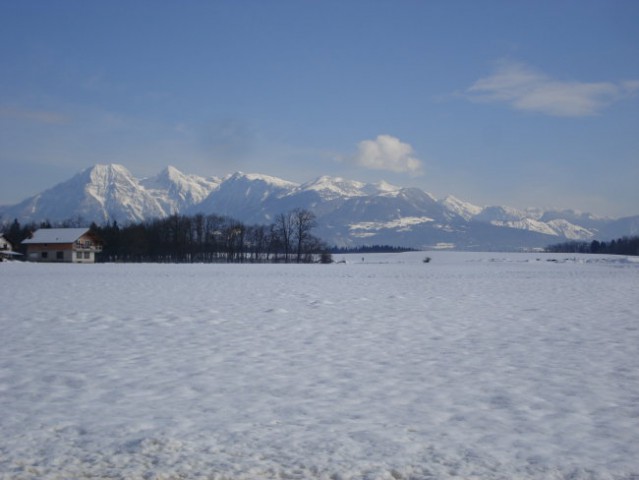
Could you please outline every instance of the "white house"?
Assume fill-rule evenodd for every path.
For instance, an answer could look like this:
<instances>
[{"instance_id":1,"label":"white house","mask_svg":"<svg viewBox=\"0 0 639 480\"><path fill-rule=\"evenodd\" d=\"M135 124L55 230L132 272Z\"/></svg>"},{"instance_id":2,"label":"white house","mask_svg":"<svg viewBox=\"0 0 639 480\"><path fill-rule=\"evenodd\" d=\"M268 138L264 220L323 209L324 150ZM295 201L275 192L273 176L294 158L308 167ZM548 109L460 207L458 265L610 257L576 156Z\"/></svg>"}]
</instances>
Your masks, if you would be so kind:
<instances>
[{"instance_id":1,"label":"white house","mask_svg":"<svg viewBox=\"0 0 639 480\"><path fill-rule=\"evenodd\" d=\"M0 234L0 251L12 251L13 249L12 245L4 236L4 234Z\"/></svg>"},{"instance_id":2,"label":"white house","mask_svg":"<svg viewBox=\"0 0 639 480\"><path fill-rule=\"evenodd\" d=\"M13 245L5 238L3 234L0 234L0 260L12 258L21 254L13 251Z\"/></svg>"},{"instance_id":3,"label":"white house","mask_svg":"<svg viewBox=\"0 0 639 480\"><path fill-rule=\"evenodd\" d=\"M28 239L21 242L27 246L27 257L28 261L47 262L88 263L95 263L95 253L101 251L101 241L87 228L48 228L38 230Z\"/></svg>"}]
</instances>

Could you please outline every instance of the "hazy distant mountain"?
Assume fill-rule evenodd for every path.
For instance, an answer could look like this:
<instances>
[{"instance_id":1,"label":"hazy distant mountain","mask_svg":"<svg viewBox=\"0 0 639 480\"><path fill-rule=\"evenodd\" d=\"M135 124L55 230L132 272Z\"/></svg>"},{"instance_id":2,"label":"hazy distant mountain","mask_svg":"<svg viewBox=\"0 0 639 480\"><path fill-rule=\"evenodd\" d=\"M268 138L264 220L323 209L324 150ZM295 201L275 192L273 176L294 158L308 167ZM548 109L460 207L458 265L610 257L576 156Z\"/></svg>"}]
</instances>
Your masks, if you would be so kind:
<instances>
[{"instance_id":1,"label":"hazy distant mountain","mask_svg":"<svg viewBox=\"0 0 639 480\"><path fill-rule=\"evenodd\" d=\"M173 167L168 167L156 176L138 180L122 165L94 165L65 182L12 206L0 207L1 221L6 222L16 218L23 222L48 220L54 222L81 218L86 223L93 221L100 224L116 220L122 224L176 214L213 214L230 216L246 223L271 223L277 215L295 208L309 209L316 214L318 225L316 234L329 243L343 246L387 244L420 248L444 248L502 250L542 247L567 240L611 239L639 233L639 216L616 219L603 218L581 212L533 209L519 210L503 206L481 207L450 196L440 200L417 188L404 188L384 183L372 184L324 176L303 185L266 175L235 173L222 179L185 174Z\"/></svg>"},{"instance_id":2,"label":"hazy distant mountain","mask_svg":"<svg viewBox=\"0 0 639 480\"><path fill-rule=\"evenodd\" d=\"M639 216L633 216L613 220L606 223L600 227L598 237L605 239L615 239L624 236L639 235Z\"/></svg>"}]
</instances>

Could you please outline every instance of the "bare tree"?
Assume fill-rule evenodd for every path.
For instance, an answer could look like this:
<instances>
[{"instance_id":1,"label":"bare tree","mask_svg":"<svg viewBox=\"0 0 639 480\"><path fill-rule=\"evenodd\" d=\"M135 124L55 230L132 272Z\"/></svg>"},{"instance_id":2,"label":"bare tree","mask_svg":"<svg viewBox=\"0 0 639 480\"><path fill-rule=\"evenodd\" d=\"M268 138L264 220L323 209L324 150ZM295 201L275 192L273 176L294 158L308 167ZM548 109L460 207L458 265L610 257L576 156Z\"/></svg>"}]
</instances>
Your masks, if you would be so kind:
<instances>
[{"instance_id":1,"label":"bare tree","mask_svg":"<svg viewBox=\"0 0 639 480\"><path fill-rule=\"evenodd\" d=\"M307 210L301 209L297 209L293 210L293 223L294 231L293 233L296 244L296 262L301 263L303 254L307 252L306 251L312 238L311 231L317 224L315 214Z\"/></svg>"},{"instance_id":2,"label":"bare tree","mask_svg":"<svg viewBox=\"0 0 639 480\"><path fill-rule=\"evenodd\" d=\"M289 262L291 252L293 243L293 236L295 231L294 216L294 212L291 211L286 213L282 213L276 216L275 223L275 227L274 231L283 249L285 262Z\"/></svg>"},{"instance_id":3,"label":"bare tree","mask_svg":"<svg viewBox=\"0 0 639 480\"><path fill-rule=\"evenodd\" d=\"M245 240L246 227L241 223L230 218L223 231L223 236L227 262L243 262L244 258Z\"/></svg>"}]
</instances>

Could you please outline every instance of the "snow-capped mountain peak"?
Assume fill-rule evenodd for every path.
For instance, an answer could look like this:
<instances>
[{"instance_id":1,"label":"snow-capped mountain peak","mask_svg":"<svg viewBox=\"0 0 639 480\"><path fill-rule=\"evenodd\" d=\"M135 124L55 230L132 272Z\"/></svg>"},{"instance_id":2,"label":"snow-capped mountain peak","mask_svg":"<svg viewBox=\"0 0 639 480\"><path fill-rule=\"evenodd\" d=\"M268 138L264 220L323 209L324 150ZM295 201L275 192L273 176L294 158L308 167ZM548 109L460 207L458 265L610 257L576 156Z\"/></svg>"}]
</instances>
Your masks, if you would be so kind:
<instances>
[{"instance_id":1,"label":"snow-capped mountain peak","mask_svg":"<svg viewBox=\"0 0 639 480\"><path fill-rule=\"evenodd\" d=\"M259 182L274 187L282 189L292 189L299 186L298 184L276 177L262 174L250 173L244 173L239 171L227 176L224 180L225 183L230 181L237 182L239 181L244 182Z\"/></svg>"},{"instance_id":2,"label":"snow-capped mountain peak","mask_svg":"<svg viewBox=\"0 0 639 480\"><path fill-rule=\"evenodd\" d=\"M232 217L253 223L263 223L272 218L268 205L298 189L299 185L273 176L257 174L246 174L242 172L236 172L224 178L217 188L212 191L201 203L189 209L189 213L209 212Z\"/></svg>"},{"instance_id":3,"label":"snow-capped mountain peak","mask_svg":"<svg viewBox=\"0 0 639 480\"><path fill-rule=\"evenodd\" d=\"M171 179L175 181L178 181L184 177L184 174L179 170L173 166L169 165L159 174L165 176L166 178Z\"/></svg>"},{"instance_id":4,"label":"snow-capped mountain peak","mask_svg":"<svg viewBox=\"0 0 639 480\"><path fill-rule=\"evenodd\" d=\"M133 197L137 192L139 188L139 183L128 170L124 166L116 164L106 165L98 164L91 168L84 171L84 175L80 174L79 179L83 181L85 176L88 177L86 181L85 191L101 203L115 200L116 198Z\"/></svg>"},{"instance_id":5,"label":"snow-capped mountain peak","mask_svg":"<svg viewBox=\"0 0 639 480\"><path fill-rule=\"evenodd\" d=\"M452 195L449 195L442 200L441 204L450 211L455 214L458 215L468 221L482 212L483 208L479 206L463 201L457 198Z\"/></svg>"},{"instance_id":6,"label":"snow-capped mountain peak","mask_svg":"<svg viewBox=\"0 0 639 480\"><path fill-rule=\"evenodd\" d=\"M35 221L43 220L60 221L72 218L81 218L85 221L95 221L100 223L113 220L122 221L140 221L153 216L163 216L165 212L154 198L124 166L115 164L109 165L98 164L79 173L70 179L20 203L12 208L16 218Z\"/></svg>"},{"instance_id":7,"label":"snow-capped mountain peak","mask_svg":"<svg viewBox=\"0 0 639 480\"><path fill-rule=\"evenodd\" d=\"M140 183L151 193L155 196L167 214L172 214L181 212L201 202L214 190L219 187L221 180L215 177L206 178L196 175L183 173L174 167L168 166L159 174L154 177L143 179Z\"/></svg>"},{"instance_id":8,"label":"snow-capped mountain peak","mask_svg":"<svg viewBox=\"0 0 639 480\"><path fill-rule=\"evenodd\" d=\"M396 186L389 183L385 181L382 181L372 184L376 190L380 192L381 193L385 193L397 191L401 189L401 187Z\"/></svg>"},{"instance_id":9,"label":"snow-capped mountain peak","mask_svg":"<svg viewBox=\"0 0 639 480\"><path fill-rule=\"evenodd\" d=\"M97 164L89 168L84 171L89 177L93 183L100 184L98 183L107 184L114 179L123 178L129 181L134 178L130 171L122 165L118 164Z\"/></svg>"},{"instance_id":10,"label":"snow-capped mountain peak","mask_svg":"<svg viewBox=\"0 0 639 480\"><path fill-rule=\"evenodd\" d=\"M362 196L369 194L366 190L367 184L361 182L346 180L340 177L322 176L314 180L301 186L301 190L317 192L322 199L329 200L342 197L348 198Z\"/></svg>"}]
</instances>

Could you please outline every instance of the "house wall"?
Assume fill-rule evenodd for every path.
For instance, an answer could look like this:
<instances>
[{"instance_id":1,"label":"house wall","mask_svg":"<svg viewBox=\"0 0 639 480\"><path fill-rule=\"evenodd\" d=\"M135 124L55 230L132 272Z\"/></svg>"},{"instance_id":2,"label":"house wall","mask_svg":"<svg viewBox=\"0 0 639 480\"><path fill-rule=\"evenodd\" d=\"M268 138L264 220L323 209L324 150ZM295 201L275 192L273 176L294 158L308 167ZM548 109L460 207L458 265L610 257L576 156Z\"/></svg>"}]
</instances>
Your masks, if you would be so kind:
<instances>
[{"instance_id":1,"label":"house wall","mask_svg":"<svg viewBox=\"0 0 639 480\"><path fill-rule=\"evenodd\" d=\"M93 251L83 250L73 250L72 261L74 263L95 263L95 254Z\"/></svg>"},{"instance_id":2,"label":"house wall","mask_svg":"<svg viewBox=\"0 0 639 480\"><path fill-rule=\"evenodd\" d=\"M75 263L95 263L95 252L98 247L95 242L93 236L85 234L78 239L74 245L74 252L72 256L73 257L72 261Z\"/></svg>"},{"instance_id":3,"label":"house wall","mask_svg":"<svg viewBox=\"0 0 639 480\"><path fill-rule=\"evenodd\" d=\"M73 244L30 244L27 248L27 259L31 261L46 262L48 263L73 262Z\"/></svg>"},{"instance_id":4,"label":"house wall","mask_svg":"<svg viewBox=\"0 0 639 480\"><path fill-rule=\"evenodd\" d=\"M83 250L77 250L70 248L62 248L58 245L48 246L33 245L28 247L27 258L30 261L60 263L95 263L95 254L93 251Z\"/></svg>"}]
</instances>

